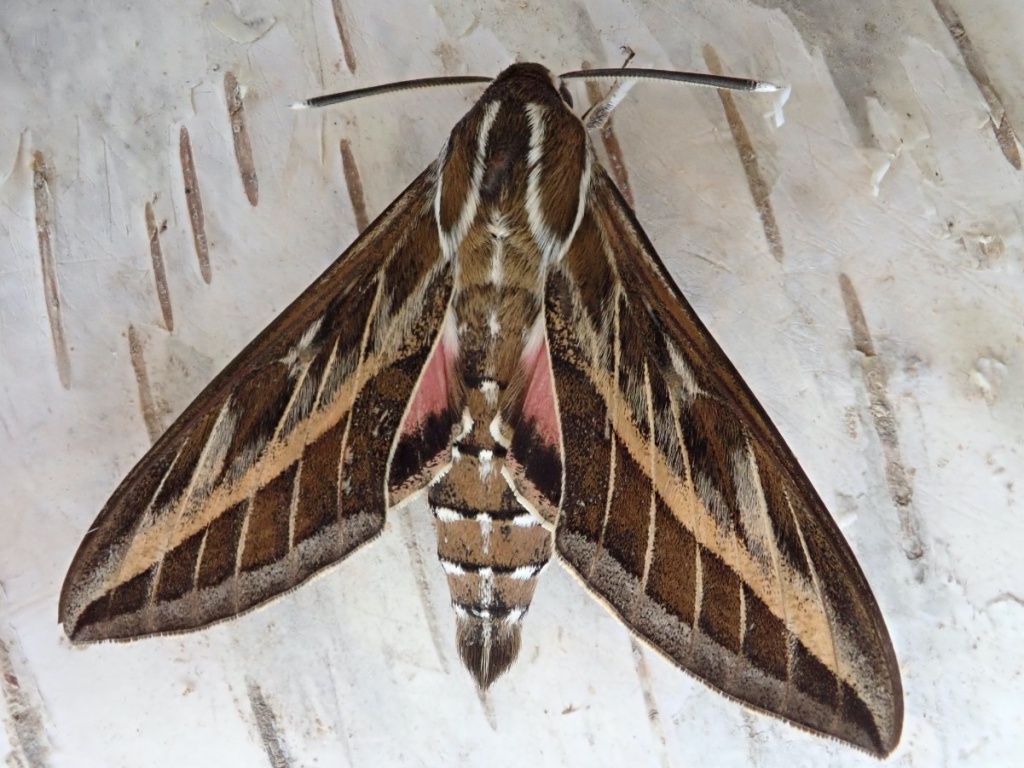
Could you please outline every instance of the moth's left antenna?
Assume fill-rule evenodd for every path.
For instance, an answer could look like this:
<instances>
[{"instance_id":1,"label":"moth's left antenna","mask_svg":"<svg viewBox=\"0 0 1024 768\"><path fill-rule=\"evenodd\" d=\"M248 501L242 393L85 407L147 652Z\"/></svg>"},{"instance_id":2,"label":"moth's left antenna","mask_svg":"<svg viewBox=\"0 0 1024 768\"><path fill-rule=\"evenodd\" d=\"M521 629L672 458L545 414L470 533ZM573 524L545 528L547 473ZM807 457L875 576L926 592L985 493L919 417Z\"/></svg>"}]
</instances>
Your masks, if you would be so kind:
<instances>
[{"instance_id":1,"label":"moth's left antenna","mask_svg":"<svg viewBox=\"0 0 1024 768\"><path fill-rule=\"evenodd\" d=\"M494 78L479 76L453 76L416 79L374 86L314 97L291 105L293 109L316 108L358 99L406 90L454 85L490 83Z\"/></svg>"}]
</instances>

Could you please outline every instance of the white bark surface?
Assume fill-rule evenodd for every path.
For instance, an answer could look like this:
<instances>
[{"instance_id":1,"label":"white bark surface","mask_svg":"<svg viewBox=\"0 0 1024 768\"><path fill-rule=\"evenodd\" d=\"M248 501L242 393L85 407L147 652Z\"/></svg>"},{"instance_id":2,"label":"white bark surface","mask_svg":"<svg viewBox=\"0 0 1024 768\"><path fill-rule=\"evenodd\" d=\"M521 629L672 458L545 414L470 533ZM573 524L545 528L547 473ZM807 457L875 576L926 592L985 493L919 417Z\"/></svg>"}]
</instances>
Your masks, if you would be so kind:
<instances>
[{"instance_id":1,"label":"white bark surface","mask_svg":"<svg viewBox=\"0 0 1024 768\"><path fill-rule=\"evenodd\" d=\"M781 235L773 254L718 95L657 82L636 87L614 118L641 223L683 289L779 427L846 534L879 600L901 661L907 722L892 764L912 766L1017 765L1024 748L1024 514L1024 184L1014 131L1024 131L1020 44L1024 7L1012 0L812 1L556 2L341 0L355 72L348 70L331 0L88 3L6 0L0 6L0 672L0 752L9 766L755 765L766 766L874 765L873 758L748 711L710 691L648 650L634 651L627 633L556 564L546 571L525 626L521 659L482 702L457 657L453 618L425 504L393 517L379 541L297 592L252 615L191 635L73 649L56 621L59 588L77 545L116 484L211 377L344 249L357 232L338 149L350 142L373 218L432 159L479 89L413 92L312 112L287 109L296 98L394 80L442 74L495 74L516 59L541 61L554 71L621 64L620 45L634 49L637 65L706 71L706 45L714 48L726 72L787 83L794 88L780 128L770 121L771 96L736 96ZM249 204L236 158L224 82L229 71L241 84L258 185L258 205ZM204 282L193 240L179 154L181 127L191 134L213 280ZM146 206L158 225L173 331L157 298ZM52 249L52 261L40 249L40 224Z\"/></svg>"}]
</instances>

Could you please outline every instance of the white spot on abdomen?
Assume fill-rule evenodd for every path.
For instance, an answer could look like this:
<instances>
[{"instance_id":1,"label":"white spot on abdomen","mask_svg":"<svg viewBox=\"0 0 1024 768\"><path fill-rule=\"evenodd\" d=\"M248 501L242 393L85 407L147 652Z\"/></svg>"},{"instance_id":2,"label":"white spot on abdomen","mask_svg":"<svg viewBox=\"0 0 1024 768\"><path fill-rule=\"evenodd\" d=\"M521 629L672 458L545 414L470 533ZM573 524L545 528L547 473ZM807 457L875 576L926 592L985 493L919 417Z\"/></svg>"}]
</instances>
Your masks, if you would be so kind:
<instances>
[{"instance_id":1,"label":"white spot on abdomen","mask_svg":"<svg viewBox=\"0 0 1024 768\"><path fill-rule=\"evenodd\" d=\"M530 565L518 567L509 574L509 578L517 580L527 580L537 575L542 569L542 567Z\"/></svg>"},{"instance_id":2,"label":"white spot on abdomen","mask_svg":"<svg viewBox=\"0 0 1024 768\"><path fill-rule=\"evenodd\" d=\"M478 519L481 530L481 538L483 553L488 556L489 553L489 547L492 529L492 521L490 517L481 515Z\"/></svg>"},{"instance_id":3,"label":"white spot on abdomen","mask_svg":"<svg viewBox=\"0 0 1024 768\"><path fill-rule=\"evenodd\" d=\"M493 407L497 405L499 390L497 382L492 379L484 379L480 385L480 390L485 397L485 401L489 407Z\"/></svg>"},{"instance_id":4,"label":"white spot on abdomen","mask_svg":"<svg viewBox=\"0 0 1024 768\"><path fill-rule=\"evenodd\" d=\"M479 450L478 458L479 462L479 471L481 480L485 480L490 476L494 469L493 460L493 452L487 449Z\"/></svg>"}]
</instances>

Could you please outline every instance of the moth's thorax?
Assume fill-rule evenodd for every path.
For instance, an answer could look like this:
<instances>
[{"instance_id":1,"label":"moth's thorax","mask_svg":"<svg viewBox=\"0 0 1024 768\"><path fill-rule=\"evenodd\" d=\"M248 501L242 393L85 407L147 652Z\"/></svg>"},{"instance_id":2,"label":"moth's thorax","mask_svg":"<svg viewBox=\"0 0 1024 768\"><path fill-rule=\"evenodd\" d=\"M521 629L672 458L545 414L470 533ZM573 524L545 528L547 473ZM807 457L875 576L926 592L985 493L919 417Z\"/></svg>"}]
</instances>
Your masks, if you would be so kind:
<instances>
[{"instance_id":1,"label":"moth's thorax","mask_svg":"<svg viewBox=\"0 0 1024 768\"><path fill-rule=\"evenodd\" d=\"M500 75L468 114L454 128L439 159L435 211L447 257L458 260L458 250L475 223L500 224L515 236L533 240L538 256L547 261L560 259L579 225L590 180L593 152L584 126L560 95L551 73L537 65L514 65Z\"/></svg>"},{"instance_id":2,"label":"moth's thorax","mask_svg":"<svg viewBox=\"0 0 1024 768\"><path fill-rule=\"evenodd\" d=\"M476 422L501 414L513 422L525 393L523 378L532 375L533 360L544 335L542 311L545 279L549 266L563 257L581 221L589 188L593 151L584 127L558 92L559 83L549 71L537 64L516 64L501 73L470 112L455 127L441 155L435 193L435 213L446 257L453 262L455 284L449 319L449 335L458 346L459 376L467 391L485 388L484 411L470 413Z\"/></svg>"}]
</instances>

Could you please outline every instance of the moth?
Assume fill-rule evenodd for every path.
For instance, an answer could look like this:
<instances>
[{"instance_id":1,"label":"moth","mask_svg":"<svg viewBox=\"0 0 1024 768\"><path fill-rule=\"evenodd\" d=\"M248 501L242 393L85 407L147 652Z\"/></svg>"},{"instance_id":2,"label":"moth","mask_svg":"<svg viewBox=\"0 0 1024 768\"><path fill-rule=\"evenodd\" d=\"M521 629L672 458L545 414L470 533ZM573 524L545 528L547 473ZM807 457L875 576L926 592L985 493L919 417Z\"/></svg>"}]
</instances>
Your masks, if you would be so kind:
<instances>
[{"instance_id":1,"label":"moth","mask_svg":"<svg viewBox=\"0 0 1024 768\"><path fill-rule=\"evenodd\" d=\"M450 587L460 656L483 690L510 667L520 650L522 624L541 574L553 555L637 637L706 684L752 708L883 757L893 751L902 730L903 698L898 665L880 610L847 543L776 428L678 289L603 166L560 78L538 64L519 63L501 73L454 129L437 157L340 258L219 374L123 480L83 540L62 587L58 619L75 643L194 630L258 607L348 556L381 533L388 516L424 492L435 521L440 562Z\"/></svg>"}]
</instances>

